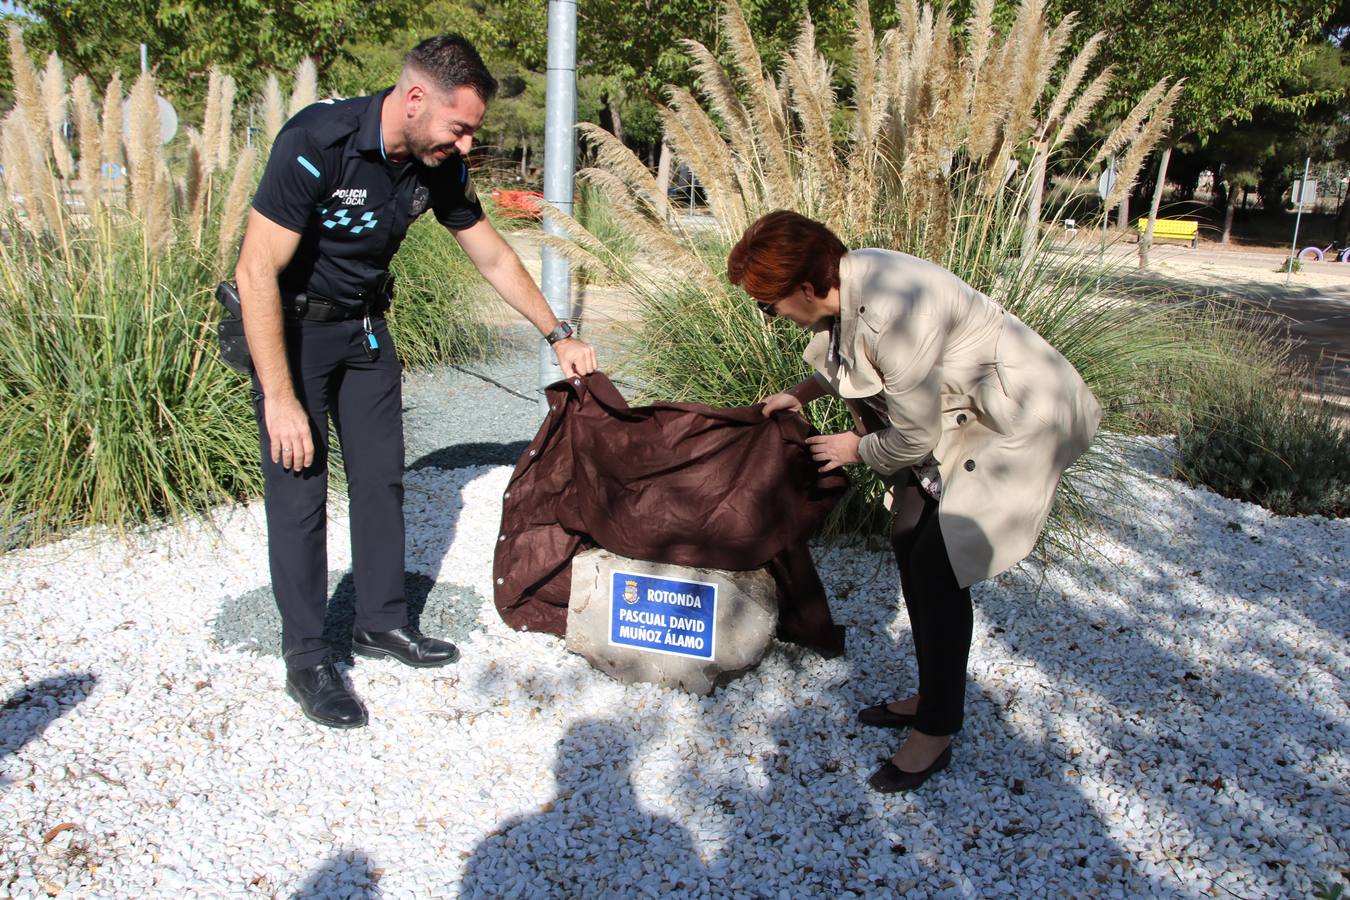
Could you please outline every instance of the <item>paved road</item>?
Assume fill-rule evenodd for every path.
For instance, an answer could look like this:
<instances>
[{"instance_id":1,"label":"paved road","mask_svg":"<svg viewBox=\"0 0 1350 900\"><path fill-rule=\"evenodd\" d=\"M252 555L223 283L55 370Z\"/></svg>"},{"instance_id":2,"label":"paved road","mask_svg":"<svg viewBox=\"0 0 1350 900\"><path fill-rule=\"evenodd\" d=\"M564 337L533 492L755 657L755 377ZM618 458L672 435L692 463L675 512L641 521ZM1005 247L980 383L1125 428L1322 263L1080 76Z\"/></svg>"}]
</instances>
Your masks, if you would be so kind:
<instances>
[{"instance_id":1,"label":"paved road","mask_svg":"<svg viewBox=\"0 0 1350 900\"><path fill-rule=\"evenodd\" d=\"M1295 357L1312 368L1316 388L1343 405L1350 406L1350 263L1304 263L1302 270L1291 277L1279 271L1286 254L1276 251L1222 249L1202 244L1200 248L1164 247L1153 253L1154 268L1147 273L1133 272L1127 277L1136 284L1166 289L1184 297L1217 301L1271 320L1292 342ZM1119 247L1120 259L1133 264L1134 246Z\"/></svg>"}]
</instances>

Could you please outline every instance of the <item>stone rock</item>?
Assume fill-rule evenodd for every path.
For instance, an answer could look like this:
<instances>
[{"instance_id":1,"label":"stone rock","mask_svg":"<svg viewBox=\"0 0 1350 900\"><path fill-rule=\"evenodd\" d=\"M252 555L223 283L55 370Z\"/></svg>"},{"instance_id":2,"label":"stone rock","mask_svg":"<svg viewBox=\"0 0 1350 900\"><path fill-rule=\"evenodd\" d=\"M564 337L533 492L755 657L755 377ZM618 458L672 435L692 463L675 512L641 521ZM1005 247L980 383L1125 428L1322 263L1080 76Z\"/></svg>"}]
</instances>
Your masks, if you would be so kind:
<instances>
[{"instance_id":1,"label":"stone rock","mask_svg":"<svg viewBox=\"0 0 1350 900\"><path fill-rule=\"evenodd\" d=\"M776 584L767 570L737 571L688 567L635 560L597 549L578 554L572 559L572 581L566 637L566 648L587 658L598 669L625 683L649 682L707 695L719 684L759 663L773 638L778 618Z\"/></svg>"}]
</instances>

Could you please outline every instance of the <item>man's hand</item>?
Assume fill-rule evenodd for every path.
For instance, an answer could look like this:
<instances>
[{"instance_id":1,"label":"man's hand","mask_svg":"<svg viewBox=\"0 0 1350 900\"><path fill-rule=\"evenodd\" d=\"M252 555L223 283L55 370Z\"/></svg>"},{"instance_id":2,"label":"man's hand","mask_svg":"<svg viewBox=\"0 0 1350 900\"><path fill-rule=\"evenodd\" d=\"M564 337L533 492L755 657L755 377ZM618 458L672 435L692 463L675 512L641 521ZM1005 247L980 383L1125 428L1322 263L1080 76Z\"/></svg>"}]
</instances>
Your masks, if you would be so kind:
<instances>
[{"instance_id":1,"label":"man's hand","mask_svg":"<svg viewBox=\"0 0 1350 900\"><path fill-rule=\"evenodd\" d=\"M552 346L558 360L562 373L563 378L568 378L574 375L588 375L594 372L597 367L595 352L592 346L574 337L559 341Z\"/></svg>"},{"instance_id":2,"label":"man's hand","mask_svg":"<svg viewBox=\"0 0 1350 900\"><path fill-rule=\"evenodd\" d=\"M847 465L862 462L858 452L860 436L853 431L835 434L814 436L806 439L814 460L821 464L820 471L825 472Z\"/></svg>"},{"instance_id":3,"label":"man's hand","mask_svg":"<svg viewBox=\"0 0 1350 900\"><path fill-rule=\"evenodd\" d=\"M275 401L264 399L265 422L272 461L287 469L297 473L309 467L314 461L315 447L308 417L302 405L293 397Z\"/></svg>"},{"instance_id":4,"label":"man's hand","mask_svg":"<svg viewBox=\"0 0 1350 900\"><path fill-rule=\"evenodd\" d=\"M771 395L763 399L763 415L768 418L774 413L779 411L798 412L802 409L802 404L796 396L787 392L779 392Z\"/></svg>"}]
</instances>

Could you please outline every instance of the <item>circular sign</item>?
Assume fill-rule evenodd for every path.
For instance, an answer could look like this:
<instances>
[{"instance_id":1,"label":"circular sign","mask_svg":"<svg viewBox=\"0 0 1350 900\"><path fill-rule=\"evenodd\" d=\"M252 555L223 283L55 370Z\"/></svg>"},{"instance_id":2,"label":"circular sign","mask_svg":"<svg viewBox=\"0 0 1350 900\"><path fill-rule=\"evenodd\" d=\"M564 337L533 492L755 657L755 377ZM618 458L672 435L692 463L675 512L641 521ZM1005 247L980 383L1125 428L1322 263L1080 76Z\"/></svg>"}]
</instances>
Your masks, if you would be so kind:
<instances>
[{"instance_id":1,"label":"circular sign","mask_svg":"<svg viewBox=\"0 0 1350 900\"><path fill-rule=\"evenodd\" d=\"M161 144L167 144L175 136L178 126L178 115L170 102L162 96L156 97L160 123L160 132ZM131 101L129 97L123 102L123 134L130 133L131 123L130 113Z\"/></svg>"},{"instance_id":2,"label":"circular sign","mask_svg":"<svg viewBox=\"0 0 1350 900\"><path fill-rule=\"evenodd\" d=\"M1098 181L1097 186L1099 196L1104 200L1109 196L1117 180L1117 173L1113 165L1104 169Z\"/></svg>"}]
</instances>

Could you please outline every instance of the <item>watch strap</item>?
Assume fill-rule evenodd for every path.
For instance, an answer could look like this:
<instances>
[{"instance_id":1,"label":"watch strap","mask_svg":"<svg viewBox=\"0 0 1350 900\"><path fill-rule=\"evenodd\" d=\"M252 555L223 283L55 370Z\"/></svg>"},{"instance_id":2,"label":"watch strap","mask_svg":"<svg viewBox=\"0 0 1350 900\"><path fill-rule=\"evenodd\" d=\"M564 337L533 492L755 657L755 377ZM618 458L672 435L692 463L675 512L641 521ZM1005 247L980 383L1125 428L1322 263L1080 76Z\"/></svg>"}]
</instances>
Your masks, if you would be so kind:
<instances>
[{"instance_id":1,"label":"watch strap","mask_svg":"<svg viewBox=\"0 0 1350 900\"><path fill-rule=\"evenodd\" d=\"M549 345L553 345L560 341L564 340L573 336L574 332L570 324L565 320L561 320L557 326L547 335L545 339Z\"/></svg>"}]
</instances>

